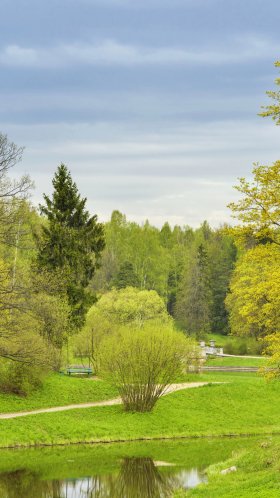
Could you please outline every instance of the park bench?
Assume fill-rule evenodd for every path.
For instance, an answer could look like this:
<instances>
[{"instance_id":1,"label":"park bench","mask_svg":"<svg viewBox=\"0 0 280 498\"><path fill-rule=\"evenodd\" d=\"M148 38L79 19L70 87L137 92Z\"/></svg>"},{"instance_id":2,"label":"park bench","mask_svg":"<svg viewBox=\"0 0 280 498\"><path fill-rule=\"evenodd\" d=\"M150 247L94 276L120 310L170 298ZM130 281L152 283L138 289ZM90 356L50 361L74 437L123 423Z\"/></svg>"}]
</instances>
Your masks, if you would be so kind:
<instances>
[{"instance_id":1,"label":"park bench","mask_svg":"<svg viewBox=\"0 0 280 498\"><path fill-rule=\"evenodd\" d=\"M93 371L92 368L88 367L68 367L66 370L66 371L68 375L75 374L83 374L92 375Z\"/></svg>"}]
</instances>

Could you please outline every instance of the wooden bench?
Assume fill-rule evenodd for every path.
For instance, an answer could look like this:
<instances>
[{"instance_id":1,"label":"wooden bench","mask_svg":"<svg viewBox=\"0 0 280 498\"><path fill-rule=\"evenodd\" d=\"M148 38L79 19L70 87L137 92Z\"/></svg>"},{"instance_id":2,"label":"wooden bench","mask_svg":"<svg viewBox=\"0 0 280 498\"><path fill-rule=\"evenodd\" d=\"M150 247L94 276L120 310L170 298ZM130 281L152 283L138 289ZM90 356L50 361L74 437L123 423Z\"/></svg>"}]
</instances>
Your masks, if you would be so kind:
<instances>
[{"instance_id":1,"label":"wooden bench","mask_svg":"<svg viewBox=\"0 0 280 498\"><path fill-rule=\"evenodd\" d=\"M66 371L68 375L75 374L83 374L92 375L93 371L92 368L88 367L68 367L66 370Z\"/></svg>"}]
</instances>

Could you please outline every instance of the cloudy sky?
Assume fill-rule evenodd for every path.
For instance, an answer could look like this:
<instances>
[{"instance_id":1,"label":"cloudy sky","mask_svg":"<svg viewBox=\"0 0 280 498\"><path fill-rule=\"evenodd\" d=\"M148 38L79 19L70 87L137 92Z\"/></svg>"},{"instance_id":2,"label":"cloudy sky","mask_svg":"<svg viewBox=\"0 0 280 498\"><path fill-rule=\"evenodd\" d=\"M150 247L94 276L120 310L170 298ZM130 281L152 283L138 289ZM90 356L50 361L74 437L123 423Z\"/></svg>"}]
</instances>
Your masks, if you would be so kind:
<instances>
[{"instance_id":1,"label":"cloudy sky","mask_svg":"<svg viewBox=\"0 0 280 498\"><path fill-rule=\"evenodd\" d=\"M280 130L271 121L257 116L261 105L269 102L264 92L274 87L273 81L278 76L272 62L280 58L279 26L280 0L4 0L0 1L0 131L18 144L26 146L23 162L15 168L17 174L28 172L35 181L34 203L40 202L43 192L50 193L52 175L62 161L68 166L83 196L87 197L90 210L98 214L101 220L107 220L113 208L124 212L130 220L143 221L147 218L159 227L166 219L172 224L199 225L205 218L215 227L231 218L225 204L237 197L232 187L240 176L249 176L253 161L268 164L280 158Z\"/></svg>"}]
</instances>

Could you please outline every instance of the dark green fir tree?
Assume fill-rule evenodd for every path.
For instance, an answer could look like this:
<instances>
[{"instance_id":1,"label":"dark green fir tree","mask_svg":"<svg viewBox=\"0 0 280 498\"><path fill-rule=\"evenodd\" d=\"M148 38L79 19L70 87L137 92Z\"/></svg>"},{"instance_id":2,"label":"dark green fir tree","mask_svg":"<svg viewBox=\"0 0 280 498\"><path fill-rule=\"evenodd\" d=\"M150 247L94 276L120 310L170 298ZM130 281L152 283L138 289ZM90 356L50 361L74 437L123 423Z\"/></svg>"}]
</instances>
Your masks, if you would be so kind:
<instances>
[{"instance_id":1,"label":"dark green fir tree","mask_svg":"<svg viewBox=\"0 0 280 498\"><path fill-rule=\"evenodd\" d=\"M95 295L88 289L88 285L94 274L95 270L98 266L101 253L105 245L103 230L103 225L97 222L97 215L90 216L85 207L86 199L81 197L68 169L65 165L61 163L56 172L52 182L54 190L51 198L44 194L45 205L40 205L40 212L47 218L47 223L43 225L41 235L38 239L39 250L38 255L38 267L61 274L71 311L71 325L78 329L83 325L86 313L91 304L95 301Z\"/></svg>"},{"instance_id":2,"label":"dark green fir tree","mask_svg":"<svg viewBox=\"0 0 280 498\"><path fill-rule=\"evenodd\" d=\"M178 291L175 309L175 316L179 323L185 328L188 333L195 334L198 339L204 338L205 335L211 331L211 320L212 292L210 284L210 277L208 255L204 245L200 244L196 251L189 260L183 273L180 290Z\"/></svg>"},{"instance_id":3,"label":"dark green fir tree","mask_svg":"<svg viewBox=\"0 0 280 498\"><path fill-rule=\"evenodd\" d=\"M118 289L129 287L139 287L140 285L139 279L135 272L134 267L132 263L128 261L125 261L125 262L121 264L120 269L117 274L114 280L114 286Z\"/></svg>"}]
</instances>

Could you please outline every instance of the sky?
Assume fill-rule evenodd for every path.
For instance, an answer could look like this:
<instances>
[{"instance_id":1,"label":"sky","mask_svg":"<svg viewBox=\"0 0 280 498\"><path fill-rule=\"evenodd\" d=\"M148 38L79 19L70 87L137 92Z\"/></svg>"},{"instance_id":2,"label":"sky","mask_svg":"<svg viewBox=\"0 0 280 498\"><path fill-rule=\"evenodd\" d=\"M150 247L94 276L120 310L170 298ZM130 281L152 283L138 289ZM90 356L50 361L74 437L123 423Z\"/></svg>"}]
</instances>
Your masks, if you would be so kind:
<instances>
[{"instance_id":1,"label":"sky","mask_svg":"<svg viewBox=\"0 0 280 498\"><path fill-rule=\"evenodd\" d=\"M23 161L14 168L14 175L29 173L35 184L32 201L37 205L42 199L42 193L52 193L52 177L61 161L67 165L91 213L96 213L101 221L107 221L115 208L125 213L128 219L142 223L147 219L157 227L165 222L196 227L206 219L214 227L231 220L228 202L238 199L238 193L233 189L238 177L250 177L253 163L270 164L280 158L280 129L271 120L259 117L260 107L269 103L265 90L274 89L274 80L279 75L273 64L280 56L279 26L280 6L278 0L0 0L0 130L18 145L25 146Z\"/></svg>"}]
</instances>

